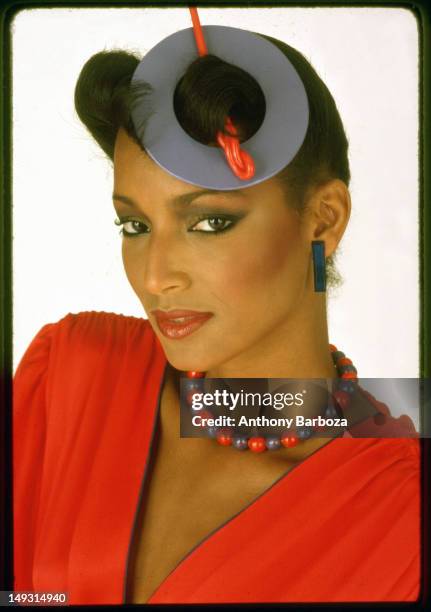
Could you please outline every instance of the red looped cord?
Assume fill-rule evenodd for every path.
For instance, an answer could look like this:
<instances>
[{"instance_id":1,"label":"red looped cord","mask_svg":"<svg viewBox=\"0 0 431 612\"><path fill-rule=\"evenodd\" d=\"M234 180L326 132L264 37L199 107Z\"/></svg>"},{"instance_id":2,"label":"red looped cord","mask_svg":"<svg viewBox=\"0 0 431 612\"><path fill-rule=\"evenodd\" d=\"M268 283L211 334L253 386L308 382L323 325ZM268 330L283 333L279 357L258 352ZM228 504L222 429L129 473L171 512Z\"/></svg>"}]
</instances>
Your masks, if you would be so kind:
<instances>
[{"instance_id":1,"label":"red looped cord","mask_svg":"<svg viewBox=\"0 0 431 612\"><path fill-rule=\"evenodd\" d=\"M236 136L237 131L230 118L226 117L225 128L229 133L228 135L218 131L216 139L219 145L223 150L227 161L231 169L236 176L242 180L247 180L254 176L255 170L254 162L251 156L246 151L241 150L239 140ZM209 53L208 52L196 7L189 7L192 20L195 39L199 55L203 56Z\"/></svg>"}]
</instances>

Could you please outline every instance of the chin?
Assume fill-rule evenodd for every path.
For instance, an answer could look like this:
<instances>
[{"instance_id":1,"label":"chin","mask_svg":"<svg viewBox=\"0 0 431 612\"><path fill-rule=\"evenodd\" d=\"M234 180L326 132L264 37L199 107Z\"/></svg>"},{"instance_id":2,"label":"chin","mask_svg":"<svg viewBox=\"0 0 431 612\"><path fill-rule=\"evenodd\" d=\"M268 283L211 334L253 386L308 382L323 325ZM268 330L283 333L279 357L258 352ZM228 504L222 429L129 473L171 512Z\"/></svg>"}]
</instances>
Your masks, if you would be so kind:
<instances>
[{"instance_id":1,"label":"chin","mask_svg":"<svg viewBox=\"0 0 431 612\"><path fill-rule=\"evenodd\" d=\"M201 350L195 348L183 346L180 341L173 341L178 344L173 347L171 342L161 342L167 361L177 370L185 372L190 371L206 372L215 366L215 359L212 360L208 350L201 348Z\"/></svg>"},{"instance_id":2,"label":"chin","mask_svg":"<svg viewBox=\"0 0 431 612\"><path fill-rule=\"evenodd\" d=\"M205 372L211 367L200 360L196 359L196 357L192 358L188 358L185 356L176 356L172 355L165 351L166 357L171 366L177 370L184 372L191 371Z\"/></svg>"}]
</instances>

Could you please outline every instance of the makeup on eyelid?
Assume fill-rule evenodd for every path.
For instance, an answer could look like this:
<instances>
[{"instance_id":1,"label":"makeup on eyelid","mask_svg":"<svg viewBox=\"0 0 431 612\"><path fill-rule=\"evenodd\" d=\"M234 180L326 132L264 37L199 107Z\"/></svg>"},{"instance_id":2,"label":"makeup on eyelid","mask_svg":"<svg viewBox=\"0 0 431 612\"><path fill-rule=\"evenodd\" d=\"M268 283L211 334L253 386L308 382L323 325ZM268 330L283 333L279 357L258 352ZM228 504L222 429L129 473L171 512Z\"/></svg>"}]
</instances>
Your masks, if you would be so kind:
<instances>
[{"instance_id":1,"label":"makeup on eyelid","mask_svg":"<svg viewBox=\"0 0 431 612\"><path fill-rule=\"evenodd\" d=\"M206 212L197 216L195 214L189 223L188 232L193 232L209 234L221 234L236 226L240 220L244 218L245 214L235 215L223 213L217 213L212 210L209 214ZM128 237L141 235L150 233L149 231L145 231L145 228L149 229L149 225L148 222L138 218L119 215L119 218L115 219L114 222L117 226L122 226L120 233ZM142 231L131 232L130 230L124 230L124 226L129 223L134 223L143 225ZM226 225L217 228L210 224L216 220L224 222ZM196 229L196 227L205 222L207 222L210 229L203 229L205 228Z\"/></svg>"}]
</instances>

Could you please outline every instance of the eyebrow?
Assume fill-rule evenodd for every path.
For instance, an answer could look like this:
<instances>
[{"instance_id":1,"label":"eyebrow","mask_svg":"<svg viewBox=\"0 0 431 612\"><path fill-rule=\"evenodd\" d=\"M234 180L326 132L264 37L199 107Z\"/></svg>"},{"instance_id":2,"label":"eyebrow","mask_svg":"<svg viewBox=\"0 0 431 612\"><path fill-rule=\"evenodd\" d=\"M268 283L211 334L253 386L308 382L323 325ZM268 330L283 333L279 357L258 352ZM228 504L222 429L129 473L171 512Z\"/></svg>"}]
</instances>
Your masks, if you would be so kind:
<instances>
[{"instance_id":1,"label":"eyebrow","mask_svg":"<svg viewBox=\"0 0 431 612\"><path fill-rule=\"evenodd\" d=\"M175 206L186 206L199 197L205 195L222 195L230 197L237 197L245 194L242 190L238 189L238 190L227 191L217 190L202 190L191 192L174 197L169 201ZM130 197L115 193L113 193L113 200L120 201L127 205L135 208L139 208L136 202Z\"/></svg>"}]
</instances>

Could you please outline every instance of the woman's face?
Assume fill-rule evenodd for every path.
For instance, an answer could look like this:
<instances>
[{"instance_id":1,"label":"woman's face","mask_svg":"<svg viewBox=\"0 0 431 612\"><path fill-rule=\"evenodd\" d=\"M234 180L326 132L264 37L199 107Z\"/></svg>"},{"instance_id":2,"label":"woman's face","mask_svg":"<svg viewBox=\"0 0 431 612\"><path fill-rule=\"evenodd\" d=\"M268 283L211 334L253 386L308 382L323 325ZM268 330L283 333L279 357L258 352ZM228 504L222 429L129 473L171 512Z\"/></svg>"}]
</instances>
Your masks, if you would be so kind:
<instances>
[{"instance_id":1,"label":"woman's face","mask_svg":"<svg viewBox=\"0 0 431 612\"><path fill-rule=\"evenodd\" d=\"M128 279L141 302L171 364L179 370L221 371L228 372L233 367L247 371L247 365L279 341L309 289L310 243L305 237L298 213L287 205L286 198L278 181L270 180L249 188L227 192L209 191L174 178L154 163L124 131L120 129L116 142L114 160L114 205L123 229L123 260ZM178 312L168 316L163 322L155 311L162 311L161 316L172 310L195 311L180 318ZM178 320L168 320L172 315Z\"/></svg>"}]
</instances>

